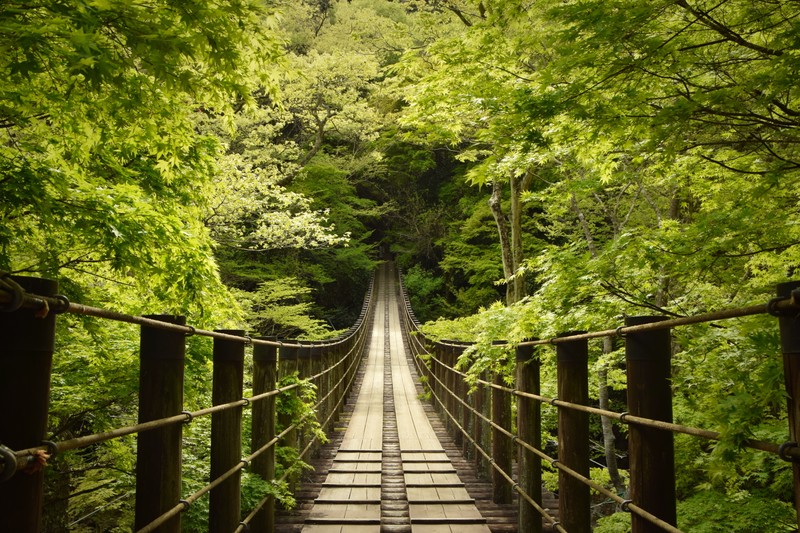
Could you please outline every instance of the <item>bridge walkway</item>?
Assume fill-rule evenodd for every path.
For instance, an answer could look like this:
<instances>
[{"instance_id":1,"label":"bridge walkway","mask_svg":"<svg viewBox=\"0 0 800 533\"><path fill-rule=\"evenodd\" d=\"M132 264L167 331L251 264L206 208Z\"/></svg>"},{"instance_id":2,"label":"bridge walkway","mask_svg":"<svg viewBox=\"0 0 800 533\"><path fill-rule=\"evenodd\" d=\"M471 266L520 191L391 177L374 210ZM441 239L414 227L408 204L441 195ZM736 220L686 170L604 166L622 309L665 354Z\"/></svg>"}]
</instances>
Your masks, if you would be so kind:
<instances>
[{"instance_id":1,"label":"bridge walkway","mask_svg":"<svg viewBox=\"0 0 800 533\"><path fill-rule=\"evenodd\" d=\"M391 264L380 269L375 294L377 298L370 341L361 385L348 425L317 496L305 519L302 531L308 533L407 531L415 533L488 533L490 529L466 489L421 404L405 351L399 313L398 285Z\"/></svg>"}]
</instances>

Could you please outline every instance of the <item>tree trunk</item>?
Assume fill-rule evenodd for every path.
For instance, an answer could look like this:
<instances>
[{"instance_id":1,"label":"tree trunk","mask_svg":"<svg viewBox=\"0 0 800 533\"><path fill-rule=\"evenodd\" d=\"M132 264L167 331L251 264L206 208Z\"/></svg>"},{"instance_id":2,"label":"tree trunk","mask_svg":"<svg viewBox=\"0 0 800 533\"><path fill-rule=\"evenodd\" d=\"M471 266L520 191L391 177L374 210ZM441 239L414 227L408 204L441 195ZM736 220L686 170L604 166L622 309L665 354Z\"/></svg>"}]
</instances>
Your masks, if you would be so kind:
<instances>
[{"instance_id":1,"label":"tree trunk","mask_svg":"<svg viewBox=\"0 0 800 533\"><path fill-rule=\"evenodd\" d=\"M502 210L502 184L497 180L492 180L492 193L488 202L497 226L501 248L501 253L504 276L507 280L514 274L514 257L511 242L509 235L508 222ZM511 305L514 301L514 287L509 283L506 287L506 304Z\"/></svg>"},{"instance_id":2,"label":"tree trunk","mask_svg":"<svg viewBox=\"0 0 800 533\"><path fill-rule=\"evenodd\" d=\"M615 488L616 492L621 495L625 493L626 488L619 474L615 444L615 438L611 419L605 416L601 416L601 421L605 459L611 482ZM598 371L599 405L600 409L609 410L609 392L607 376L607 369L604 364ZM603 352L606 354L613 352L613 339L606 336L603 340Z\"/></svg>"},{"instance_id":3,"label":"tree trunk","mask_svg":"<svg viewBox=\"0 0 800 533\"><path fill-rule=\"evenodd\" d=\"M601 415L601 424L603 436L604 452L611 482L619 494L625 493L626 488L620 477L618 468L612 422L610 418ZM597 249L590 228L574 194L571 195L571 205L577 217L587 242L587 247L592 257L597 257ZM607 374L607 370L604 365L598 371L598 392L600 408L607 410L609 406L609 394ZM603 353L607 354L613 352L613 339L606 336L603 340Z\"/></svg>"},{"instance_id":4,"label":"tree trunk","mask_svg":"<svg viewBox=\"0 0 800 533\"><path fill-rule=\"evenodd\" d=\"M522 203L521 196L523 191L526 189L533 173L529 172L522 177L513 177L510 179L511 195L511 245L513 285L512 293L514 302L522 300L526 295L524 274L520 269L523 261L522 228Z\"/></svg>"}]
</instances>

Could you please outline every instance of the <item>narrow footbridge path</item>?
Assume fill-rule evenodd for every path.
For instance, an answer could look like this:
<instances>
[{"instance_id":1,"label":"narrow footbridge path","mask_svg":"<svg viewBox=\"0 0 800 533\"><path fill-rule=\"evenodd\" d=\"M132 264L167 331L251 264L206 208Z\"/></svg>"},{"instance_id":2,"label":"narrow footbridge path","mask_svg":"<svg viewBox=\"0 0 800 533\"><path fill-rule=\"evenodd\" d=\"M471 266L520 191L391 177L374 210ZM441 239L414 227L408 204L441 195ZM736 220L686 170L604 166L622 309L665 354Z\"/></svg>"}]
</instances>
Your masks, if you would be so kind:
<instances>
[{"instance_id":1,"label":"narrow footbridge path","mask_svg":"<svg viewBox=\"0 0 800 533\"><path fill-rule=\"evenodd\" d=\"M304 532L396 531L482 533L490 530L458 475L421 404L408 362L399 313L398 284L391 263L381 269L376 281L373 324L364 364L364 375L350 420L319 494L305 521Z\"/></svg>"},{"instance_id":2,"label":"narrow footbridge path","mask_svg":"<svg viewBox=\"0 0 800 533\"><path fill-rule=\"evenodd\" d=\"M488 371L469 377L457 364L469 344L426 338L401 292L399 276L391 262L379 270L355 325L335 339L313 343L250 337L242 330L208 330L187 324L185 316L161 315L134 316L72 302L58 293L56 281L0 274L0 404L6 408L0 422L0 532L41 533L46 506L45 470L57 467L56 456L79 450L91 455L98 447L127 436L136 441L135 487L122 485L116 501L134 494L124 526L141 533L181 533L182 515L208 497L208 528L209 533L392 532L590 533L599 513L629 512L633 533L682 533L678 526L674 435L679 434L714 443L726 437L713 430L673 422L672 328L768 314L776 316L776 327L760 321L762 331L780 333L784 380L780 393L787 398L788 440L782 443L748 438L740 446L792 462L791 481L800 525L800 306L800 281L781 283L769 302L684 317L632 316L616 328L522 341L514 345L493 341L515 355L514 377ZM63 312L140 326L138 407L121 418L124 425L94 433L66 436L48 434L48 405L57 332L55 316ZM626 410L618 413L589 399L589 344L611 340L625 347ZM628 490L614 490L592 477L590 469L599 465L591 452L590 415L603 417L627 433ZM187 336L212 338L211 406L184 402ZM269 491L255 504L242 498L242 471L268 482L290 487L302 505L276 522L276 495ZM210 417L209 476L195 476L183 468L184 436L207 439L208 431L191 423ZM296 470L277 462L279 449L294 449L317 468L309 484L294 486ZM303 387L314 387L318 394L310 414L295 416L279 409L278 401L296 397ZM333 439L325 447L303 430L303 421L313 415ZM543 492L543 466L558 471L558 500ZM547 443L542 443L543 408L556 423ZM548 379L549 396L543 394L541 370L547 365ZM432 404L418 401L422 381ZM185 479L196 481L191 491L184 490ZM252 372L245 390L245 369Z\"/></svg>"}]
</instances>

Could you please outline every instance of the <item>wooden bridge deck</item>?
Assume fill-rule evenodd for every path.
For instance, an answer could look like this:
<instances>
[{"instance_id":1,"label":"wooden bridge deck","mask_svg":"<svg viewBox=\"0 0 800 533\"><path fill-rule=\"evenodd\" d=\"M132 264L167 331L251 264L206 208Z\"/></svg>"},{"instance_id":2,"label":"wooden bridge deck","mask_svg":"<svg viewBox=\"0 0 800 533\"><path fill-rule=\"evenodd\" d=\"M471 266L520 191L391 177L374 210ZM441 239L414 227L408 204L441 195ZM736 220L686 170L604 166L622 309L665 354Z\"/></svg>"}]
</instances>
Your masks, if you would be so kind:
<instances>
[{"instance_id":1,"label":"wooden bridge deck","mask_svg":"<svg viewBox=\"0 0 800 533\"><path fill-rule=\"evenodd\" d=\"M321 457L312 462L316 473L297 491L298 509L278 516L278 531L302 531L306 533L334 533L391 531L421 533L483 533L516 530L515 506L492 504L490 485L476 479L470 463L464 460L435 417L429 418L433 410L420 402L417 380L404 344L399 312L396 276L389 265L380 270L374 294L376 302L368 351L361 367L360 385L349 406L352 410L343 421L346 425L333 441L322 450Z\"/></svg>"}]
</instances>

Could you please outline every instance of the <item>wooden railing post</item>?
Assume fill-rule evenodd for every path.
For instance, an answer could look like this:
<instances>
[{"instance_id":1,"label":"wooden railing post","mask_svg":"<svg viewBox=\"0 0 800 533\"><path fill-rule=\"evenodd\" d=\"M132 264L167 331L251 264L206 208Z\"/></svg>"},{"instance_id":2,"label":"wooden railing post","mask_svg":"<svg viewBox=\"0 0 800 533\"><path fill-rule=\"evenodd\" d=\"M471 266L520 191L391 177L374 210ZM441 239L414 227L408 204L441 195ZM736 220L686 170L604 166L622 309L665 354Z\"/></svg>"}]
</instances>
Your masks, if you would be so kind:
<instances>
[{"instance_id":1,"label":"wooden railing post","mask_svg":"<svg viewBox=\"0 0 800 533\"><path fill-rule=\"evenodd\" d=\"M517 396L517 435L520 441L526 442L537 449L541 449L541 406L539 402L527 397ZM527 493L537 504L542 505L542 476L541 459L525 447L518 446L518 482L520 491ZM540 394L540 362L533 346L525 345L516 347L516 386L519 391L534 394ZM542 518L530 503L520 496L519 500L518 533L542 533Z\"/></svg>"},{"instance_id":2,"label":"wooden railing post","mask_svg":"<svg viewBox=\"0 0 800 533\"><path fill-rule=\"evenodd\" d=\"M38 318L34 309L19 309L11 312L0 312L0 404L3 408L3 414L0 418L0 444L12 451L39 446L46 437L50 382L55 335L55 313L49 313L43 318ZM0 483L0 518L4 531L26 533L40 532L42 515L44 472L12 474L17 465L5 464L0 476L13 475L9 480ZM45 296L54 296L57 291L57 282L45 279L12 276L11 280L28 292Z\"/></svg>"},{"instance_id":3,"label":"wooden railing post","mask_svg":"<svg viewBox=\"0 0 800 533\"><path fill-rule=\"evenodd\" d=\"M445 404L450 415L445 416L446 428L451 437L455 439L455 437L459 432L456 428L455 423L456 407L457 401L455 396L456 378L456 374L450 368L454 367L455 355L455 350L453 346L448 345L443 347L442 357L448 368L444 369L444 373L446 386L445 397L446 401Z\"/></svg>"},{"instance_id":4,"label":"wooden railing post","mask_svg":"<svg viewBox=\"0 0 800 533\"><path fill-rule=\"evenodd\" d=\"M445 404L446 398L443 393L443 387L442 383L445 383L445 379L443 367L440 362L433 361L432 364L433 373L435 378L432 382L433 391L435 396L439 398L440 402L434 400L434 407L441 417L444 417L444 408L442 404ZM442 346L438 343L434 343L432 350L432 353L438 361L443 361L443 351Z\"/></svg>"},{"instance_id":5,"label":"wooden railing post","mask_svg":"<svg viewBox=\"0 0 800 533\"><path fill-rule=\"evenodd\" d=\"M299 379L305 380L312 374L311 369L311 344L307 341L295 341L302 345L297 350L297 366ZM308 443L308 441L311 437L300 429L297 433L297 439L296 444L298 451L302 451Z\"/></svg>"},{"instance_id":6,"label":"wooden railing post","mask_svg":"<svg viewBox=\"0 0 800 533\"><path fill-rule=\"evenodd\" d=\"M135 529L140 529L176 505L181 498L182 424L178 423L140 433L138 437L137 453ZM139 423L155 420L180 414L183 409L183 398L185 333L143 325L141 329L140 356L139 404L138 419ZM180 532L180 515L176 515L159 528L159 533ZM174 324L185 325L185 317L170 315L153 315L146 317Z\"/></svg>"},{"instance_id":7,"label":"wooden railing post","mask_svg":"<svg viewBox=\"0 0 800 533\"><path fill-rule=\"evenodd\" d=\"M796 311L779 314L779 321L780 334L784 368L785 384L787 395L787 401L789 432L789 442L795 443L800 442L800 316ZM794 500L797 517L797 523L800 527L800 464L795 460L792 464L793 476ZM800 290L800 282L795 281L781 284L777 288L777 296L782 297L792 296L792 292ZM794 298L796 303L800 300L800 296L795 292Z\"/></svg>"},{"instance_id":8,"label":"wooden railing post","mask_svg":"<svg viewBox=\"0 0 800 533\"><path fill-rule=\"evenodd\" d=\"M474 425L475 423L474 436L475 440L478 445L485 450L488 450L490 445L490 434L486 421L479 414L485 417L490 416L491 404L485 385L478 383L475 393L475 402L476 412L473 417ZM491 472L485 457L476 449L475 458L475 463L476 469L481 476L486 477L490 476ZM480 380L486 381L487 377L485 372L481 372Z\"/></svg>"},{"instance_id":9,"label":"wooden railing post","mask_svg":"<svg viewBox=\"0 0 800 533\"><path fill-rule=\"evenodd\" d=\"M331 423L334 421L333 409L335 405L335 392L326 399L323 406L325 411L325 415L322 419L323 423L329 416L330 420L322 428L326 433L332 429ZM335 352L335 346L326 346L321 349L321 363L322 369L329 369L336 361L334 356ZM324 389L323 397L329 394L332 390L335 383L335 371L331 370L324 375L322 379L322 386Z\"/></svg>"},{"instance_id":10,"label":"wooden railing post","mask_svg":"<svg viewBox=\"0 0 800 533\"><path fill-rule=\"evenodd\" d=\"M252 403L251 451L254 452L273 440L275 436L276 416L276 396L271 396ZM267 345L256 344L253 349L253 397L275 389L277 378L277 346ZM275 497L270 496L260 512L256 514L250 525L250 530L254 533L273 533L275 526ZM251 472L257 475L267 482L272 482L275 477L275 444L272 447L253 459L250 468Z\"/></svg>"},{"instance_id":11,"label":"wooden railing post","mask_svg":"<svg viewBox=\"0 0 800 533\"><path fill-rule=\"evenodd\" d=\"M317 409L316 414L317 421L321 428L324 432L323 424L327 416L327 406L326 402L322 402L322 400L327 392L327 386L326 377L325 375L313 380L316 387L316 398L315 403L321 402ZM316 343L312 345L310 353L310 372L314 375L319 374L324 368L324 364L323 360L324 354L324 348L320 344ZM320 446L320 442L316 442L314 447L313 454L316 454Z\"/></svg>"},{"instance_id":12,"label":"wooden railing post","mask_svg":"<svg viewBox=\"0 0 800 533\"><path fill-rule=\"evenodd\" d=\"M454 403L454 416L459 425L466 430L467 426L467 421L466 410L463 404L458 400L465 400L466 396L467 388L462 376L453 371L454 381L453 390L455 394ZM454 346L451 365L455 369L459 358L464 350L464 346ZM459 428L454 428L454 444L458 447L462 447L465 440L462 432Z\"/></svg>"},{"instance_id":13,"label":"wooden railing post","mask_svg":"<svg viewBox=\"0 0 800 533\"><path fill-rule=\"evenodd\" d=\"M331 429L335 428L340 418L340 414L344 405L343 401L340 408L336 406L343 393L343 388L340 382L344 378L347 362L346 360L340 364L332 371L331 376L332 381L331 386L335 391L331 398L331 407L333 414L330 427ZM331 348L330 365L336 363L345 359L348 352L348 347L351 342L342 343Z\"/></svg>"},{"instance_id":14,"label":"wooden railing post","mask_svg":"<svg viewBox=\"0 0 800 533\"><path fill-rule=\"evenodd\" d=\"M473 412L476 408L474 392L470 393L468 384L464 379L460 379L462 390L461 398L466 401L468 407L464 405L462 417L465 430L472 438L476 438L475 416ZM464 438L462 441L462 453L466 460L472 460L474 451L472 444L469 439Z\"/></svg>"},{"instance_id":15,"label":"wooden railing post","mask_svg":"<svg viewBox=\"0 0 800 533\"><path fill-rule=\"evenodd\" d=\"M492 457L496 466L510 475L512 471L513 451L513 445L510 438L499 429L492 427ZM494 423L503 428L510 431L511 427L511 399L509 394L496 388L492 388L491 396L492 400L492 419ZM496 469L492 467L493 502L498 503L511 503L513 496L512 487L504 476ZM494 373L493 384L504 386L503 376L499 373Z\"/></svg>"},{"instance_id":16,"label":"wooden railing post","mask_svg":"<svg viewBox=\"0 0 800 533\"><path fill-rule=\"evenodd\" d=\"M630 497L633 503L672 525L676 525L676 508L674 450L673 434L669 431L630 424L629 429L630 482ZM628 410L631 415L663 421L672 422L671 369L671 341L669 328L650 331L626 333L627 384ZM662 531L660 527L632 514L632 533L654 533ZM626 318L625 326L631 326L661 321L664 317L640 316Z\"/></svg>"},{"instance_id":17,"label":"wooden railing post","mask_svg":"<svg viewBox=\"0 0 800 533\"><path fill-rule=\"evenodd\" d=\"M557 344L557 376L558 398L567 402L584 405L588 404L588 340L579 340ZM589 418L588 413L563 407L558 407L559 461L566 466L584 476L589 477ZM559 469L559 515L564 528L571 533L591 533L590 487Z\"/></svg>"},{"instance_id":18,"label":"wooden railing post","mask_svg":"<svg viewBox=\"0 0 800 533\"><path fill-rule=\"evenodd\" d=\"M219 405L241 400L243 393L243 367L245 344L241 341L213 338L213 366L212 405ZM210 474L211 480L216 479L241 462L242 444L242 407L230 409L213 413L211 423L211 443ZM240 471L210 491L209 510L209 532L214 533L228 533L236 529L240 522ZM218 330L219 332L238 336L244 336L243 330Z\"/></svg>"},{"instance_id":19,"label":"wooden railing post","mask_svg":"<svg viewBox=\"0 0 800 533\"><path fill-rule=\"evenodd\" d=\"M290 346L280 346L278 353L278 377L279 381L283 378L291 375L299 370L298 365L298 356L299 348ZM298 429L291 430L282 437L278 444L282 446L298 450ZM291 412L278 413L278 424L282 429L282 431L291 426L296 422ZM295 476L289 476L286 479L290 491L294 491L296 481ZM297 395L297 388L282 393L284 397Z\"/></svg>"}]
</instances>

